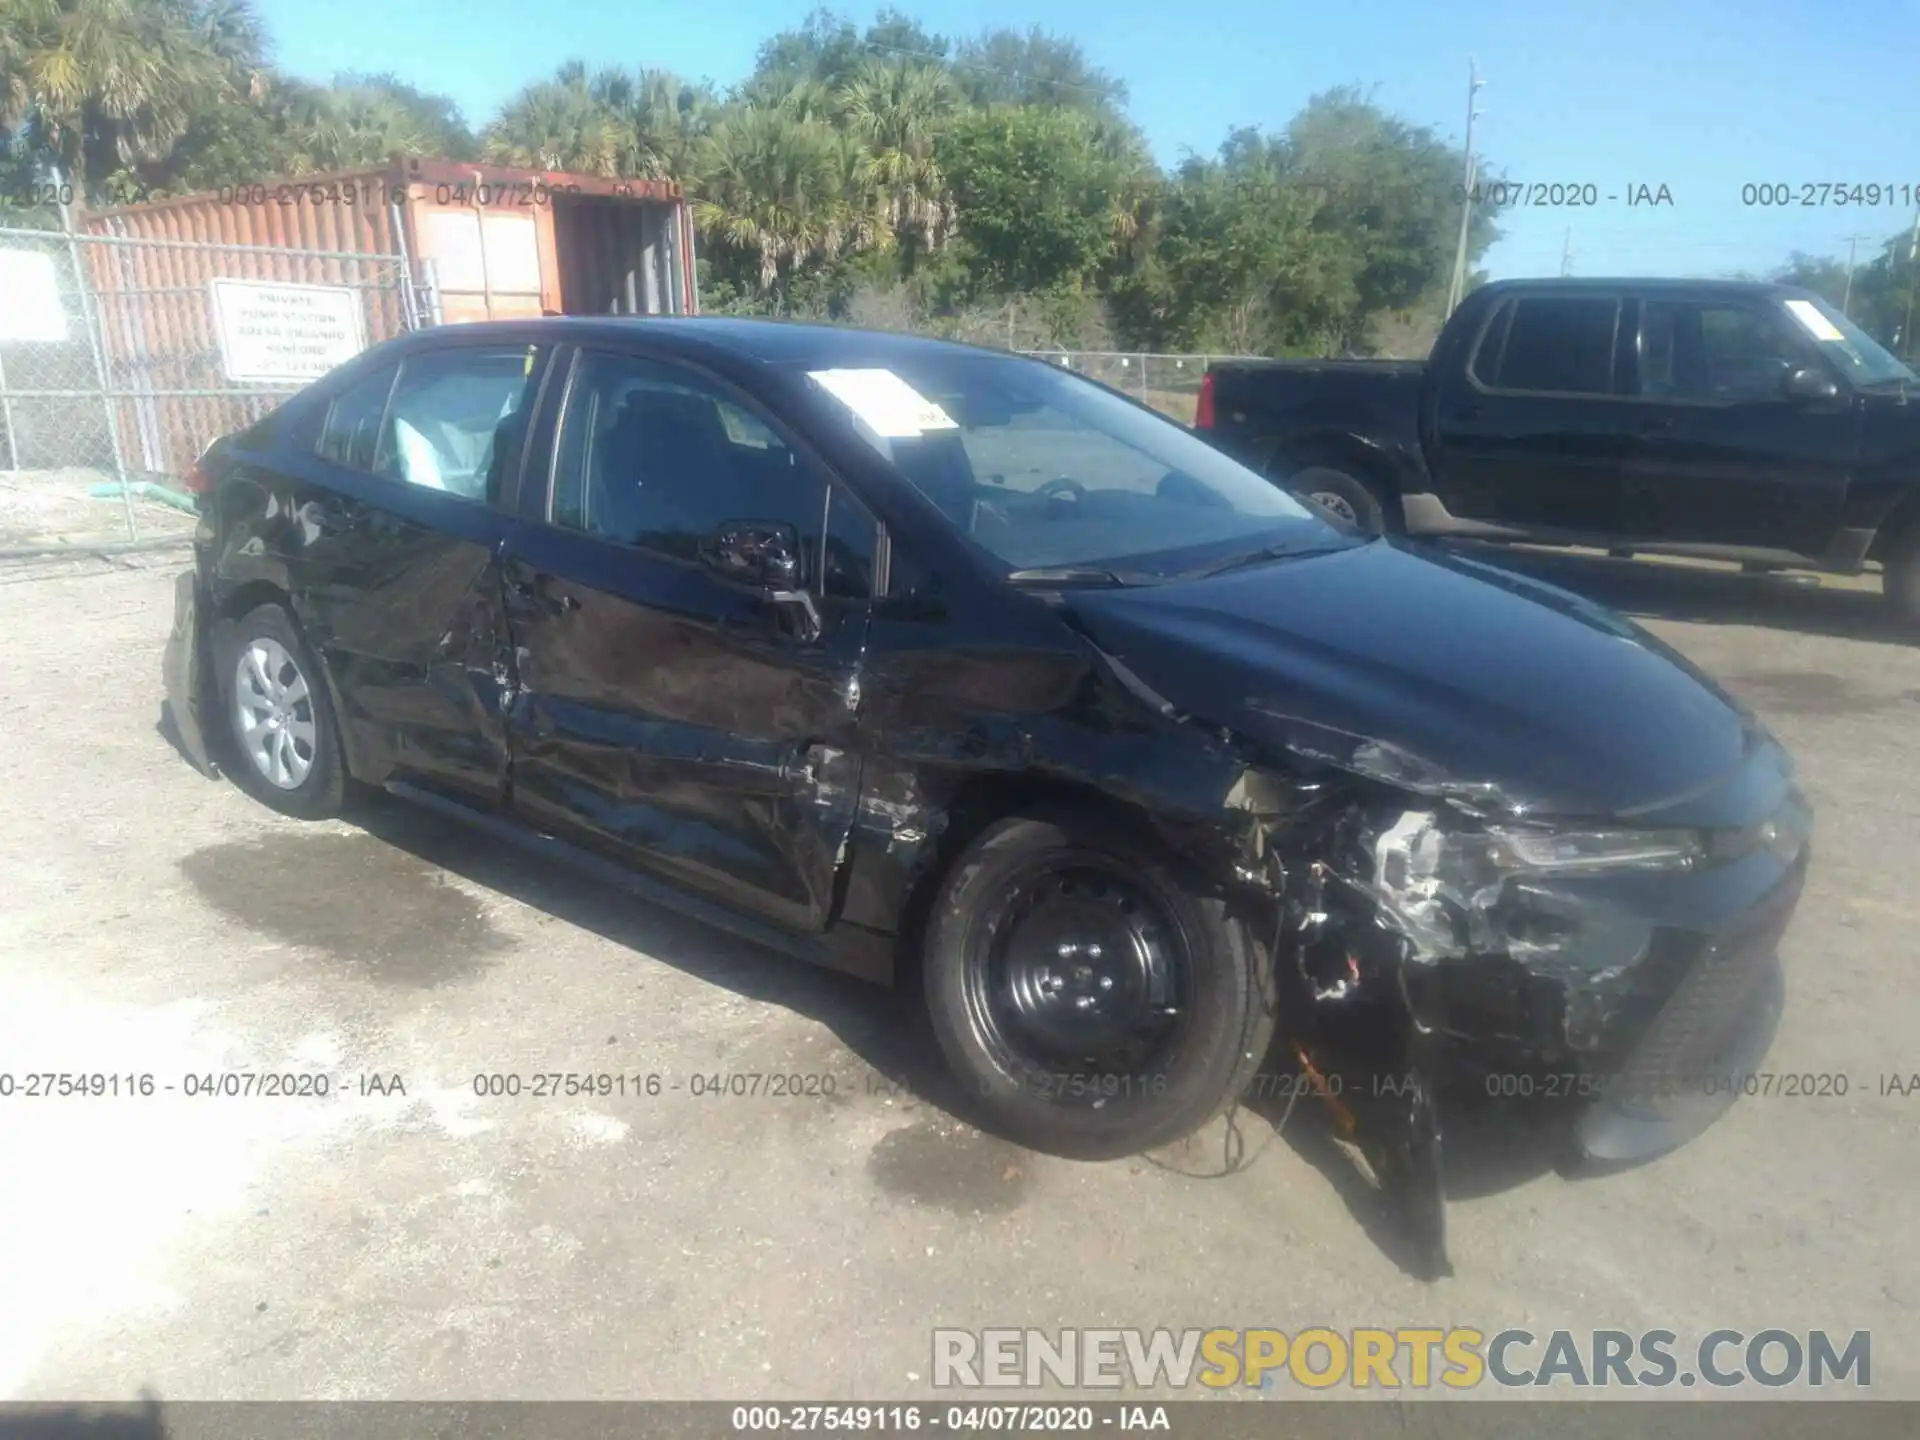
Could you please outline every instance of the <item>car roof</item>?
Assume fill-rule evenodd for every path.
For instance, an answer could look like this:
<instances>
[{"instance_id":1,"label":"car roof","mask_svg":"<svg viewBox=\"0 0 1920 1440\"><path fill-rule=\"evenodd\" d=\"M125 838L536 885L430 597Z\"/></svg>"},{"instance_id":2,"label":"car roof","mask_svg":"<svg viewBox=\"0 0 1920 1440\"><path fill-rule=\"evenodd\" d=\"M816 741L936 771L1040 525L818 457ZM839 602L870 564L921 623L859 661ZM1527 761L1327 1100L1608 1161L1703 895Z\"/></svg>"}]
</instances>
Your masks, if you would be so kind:
<instances>
[{"instance_id":1,"label":"car roof","mask_svg":"<svg viewBox=\"0 0 1920 1440\"><path fill-rule=\"evenodd\" d=\"M1015 359L1011 352L912 335L823 324L715 316L586 316L458 323L415 332L402 342L431 349L437 339L473 341L492 335L522 341L618 344L643 339L694 355L720 353L749 361L823 368L883 365L937 357L986 356Z\"/></svg>"},{"instance_id":2,"label":"car roof","mask_svg":"<svg viewBox=\"0 0 1920 1440\"><path fill-rule=\"evenodd\" d=\"M1811 293L1801 288L1772 281L1651 277L1565 277L1494 280L1481 287L1481 291L1492 293L1533 290L1556 293L1578 293L1584 291L1611 293L1626 291L1650 293L1668 292L1750 297L1759 296L1789 296L1813 298Z\"/></svg>"}]
</instances>

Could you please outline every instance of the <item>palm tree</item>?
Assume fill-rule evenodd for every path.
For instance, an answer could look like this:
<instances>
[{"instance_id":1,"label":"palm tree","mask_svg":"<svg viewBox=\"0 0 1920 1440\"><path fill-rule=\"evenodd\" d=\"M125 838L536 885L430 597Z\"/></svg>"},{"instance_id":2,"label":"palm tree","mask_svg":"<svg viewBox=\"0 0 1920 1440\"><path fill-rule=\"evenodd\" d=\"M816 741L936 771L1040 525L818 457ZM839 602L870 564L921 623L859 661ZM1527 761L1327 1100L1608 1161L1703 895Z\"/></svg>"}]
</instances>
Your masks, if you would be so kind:
<instances>
[{"instance_id":1,"label":"palm tree","mask_svg":"<svg viewBox=\"0 0 1920 1440\"><path fill-rule=\"evenodd\" d=\"M398 100L377 88L357 86L310 90L300 94L292 102L292 136L305 164L316 170L340 170L382 164L393 154L428 155L434 148L432 136Z\"/></svg>"},{"instance_id":2,"label":"palm tree","mask_svg":"<svg viewBox=\"0 0 1920 1440\"><path fill-rule=\"evenodd\" d=\"M78 184L95 183L131 163L164 157L206 98L231 91L230 65L245 49L237 16L231 14L209 34L203 26L208 14L185 0L0 0L0 128L21 134L29 149L45 154ZM254 53L258 50L257 25L252 26Z\"/></svg>"},{"instance_id":3,"label":"palm tree","mask_svg":"<svg viewBox=\"0 0 1920 1440\"><path fill-rule=\"evenodd\" d=\"M1095 114L1090 121L1090 142L1095 154L1108 166L1113 186L1113 209L1112 232L1117 252L1127 255L1141 236L1162 183L1160 173L1143 135L1131 121L1122 116Z\"/></svg>"},{"instance_id":4,"label":"palm tree","mask_svg":"<svg viewBox=\"0 0 1920 1440\"><path fill-rule=\"evenodd\" d=\"M591 81L583 62L571 61L561 67L553 79L525 87L488 128L484 146L487 157L496 162L539 169L618 177L622 164L633 159L614 106L626 97L607 71Z\"/></svg>"},{"instance_id":5,"label":"palm tree","mask_svg":"<svg viewBox=\"0 0 1920 1440\"><path fill-rule=\"evenodd\" d=\"M490 126L485 146L489 158L509 164L593 174L608 177L685 178L697 144L712 115L711 92L662 69L643 69L635 73L608 66L590 74L582 61L565 63L551 80L525 87Z\"/></svg>"},{"instance_id":6,"label":"palm tree","mask_svg":"<svg viewBox=\"0 0 1920 1440\"><path fill-rule=\"evenodd\" d=\"M706 85L692 83L669 71L653 68L641 68L632 113L634 125L648 153L654 158L657 175L684 182L691 174L696 148L715 119L717 109L712 92Z\"/></svg>"},{"instance_id":7,"label":"palm tree","mask_svg":"<svg viewBox=\"0 0 1920 1440\"><path fill-rule=\"evenodd\" d=\"M693 204L694 219L713 241L747 261L756 270L760 290L785 300L795 267L832 260L861 230L857 207L849 204L845 184L859 163L832 129L818 120L797 120L777 108L747 104L725 115L702 143L697 161L698 195Z\"/></svg>"},{"instance_id":8,"label":"palm tree","mask_svg":"<svg viewBox=\"0 0 1920 1440\"><path fill-rule=\"evenodd\" d=\"M264 92L268 46L260 20L250 0L202 0L191 13L191 24L207 51L228 68L236 91L257 100Z\"/></svg>"},{"instance_id":9,"label":"palm tree","mask_svg":"<svg viewBox=\"0 0 1920 1440\"><path fill-rule=\"evenodd\" d=\"M927 65L864 61L839 96L846 124L866 147L865 174L882 204L891 242L900 246L904 271L911 275L919 251L936 251L948 237L954 222L954 206L949 187L934 154L938 136L960 108L960 95L947 71Z\"/></svg>"}]
</instances>

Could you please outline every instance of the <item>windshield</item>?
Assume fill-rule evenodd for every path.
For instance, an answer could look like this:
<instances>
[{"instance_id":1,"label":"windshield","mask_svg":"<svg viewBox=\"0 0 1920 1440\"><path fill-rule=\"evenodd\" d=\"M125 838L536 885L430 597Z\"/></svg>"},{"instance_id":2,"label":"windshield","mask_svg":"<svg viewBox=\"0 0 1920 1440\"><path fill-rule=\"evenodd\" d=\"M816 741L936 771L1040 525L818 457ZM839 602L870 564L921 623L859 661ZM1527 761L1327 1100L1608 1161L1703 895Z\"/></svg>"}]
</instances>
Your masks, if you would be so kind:
<instances>
[{"instance_id":1,"label":"windshield","mask_svg":"<svg viewBox=\"0 0 1920 1440\"><path fill-rule=\"evenodd\" d=\"M1840 370L1857 386L1896 382L1915 383L1919 377L1837 309L1818 296L1786 300L1785 305L1790 315Z\"/></svg>"},{"instance_id":2,"label":"windshield","mask_svg":"<svg viewBox=\"0 0 1920 1440\"><path fill-rule=\"evenodd\" d=\"M1360 542L1311 508L1186 430L1068 371L1022 357L957 352L888 356L886 368L812 371L813 381L853 417L859 433L962 531L1012 570L1094 567L1162 578L1248 551L1305 552Z\"/></svg>"}]
</instances>

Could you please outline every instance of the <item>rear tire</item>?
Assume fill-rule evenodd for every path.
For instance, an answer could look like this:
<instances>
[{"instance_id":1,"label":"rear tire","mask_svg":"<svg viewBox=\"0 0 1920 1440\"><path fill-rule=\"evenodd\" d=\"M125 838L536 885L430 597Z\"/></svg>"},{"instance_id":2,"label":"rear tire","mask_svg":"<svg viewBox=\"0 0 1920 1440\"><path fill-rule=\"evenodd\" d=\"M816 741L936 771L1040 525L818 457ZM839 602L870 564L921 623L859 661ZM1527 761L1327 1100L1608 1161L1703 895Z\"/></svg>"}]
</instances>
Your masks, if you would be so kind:
<instances>
[{"instance_id":1,"label":"rear tire","mask_svg":"<svg viewBox=\"0 0 1920 1440\"><path fill-rule=\"evenodd\" d=\"M260 802L284 814L305 819L327 819L341 813L345 792L345 769L337 729L322 672L284 608L271 602L252 609L227 632L215 658L220 707L231 752L231 772L237 784Z\"/></svg>"},{"instance_id":2,"label":"rear tire","mask_svg":"<svg viewBox=\"0 0 1920 1440\"><path fill-rule=\"evenodd\" d=\"M1920 523L1910 526L1892 538L1882 559L1882 595L1903 624L1920 632Z\"/></svg>"},{"instance_id":3,"label":"rear tire","mask_svg":"<svg viewBox=\"0 0 1920 1440\"><path fill-rule=\"evenodd\" d=\"M1261 949L1221 900L1194 896L1167 855L1113 825L1071 809L1051 808L1002 819L986 829L957 861L936 898L925 944L924 979L932 1025L942 1050L968 1096L977 1097L987 1127L1032 1149L1089 1160L1115 1158L1170 1143L1194 1131L1239 1097L1264 1058L1275 1025Z\"/></svg>"},{"instance_id":4,"label":"rear tire","mask_svg":"<svg viewBox=\"0 0 1920 1440\"><path fill-rule=\"evenodd\" d=\"M1398 506L1373 483L1339 468L1316 465L1306 467L1287 476L1282 483L1288 488L1313 501L1340 519L1369 534L1377 535L1400 529Z\"/></svg>"}]
</instances>

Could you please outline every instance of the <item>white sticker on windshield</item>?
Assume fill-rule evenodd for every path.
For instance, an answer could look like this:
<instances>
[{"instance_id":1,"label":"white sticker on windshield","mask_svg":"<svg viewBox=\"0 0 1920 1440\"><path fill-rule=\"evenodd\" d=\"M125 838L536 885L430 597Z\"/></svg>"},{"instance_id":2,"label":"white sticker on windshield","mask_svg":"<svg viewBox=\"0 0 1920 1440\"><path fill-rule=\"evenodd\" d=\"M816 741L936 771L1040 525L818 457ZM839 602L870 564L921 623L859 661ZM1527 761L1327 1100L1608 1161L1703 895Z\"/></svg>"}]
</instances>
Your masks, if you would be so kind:
<instances>
[{"instance_id":1,"label":"white sticker on windshield","mask_svg":"<svg viewBox=\"0 0 1920 1440\"><path fill-rule=\"evenodd\" d=\"M1825 342L1844 341L1844 334L1810 301L1794 299L1785 301L1786 307L1798 322L1816 339Z\"/></svg>"},{"instance_id":2,"label":"white sticker on windshield","mask_svg":"<svg viewBox=\"0 0 1920 1440\"><path fill-rule=\"evenodd\" d=\"M891 370L875 369L832 369L809 372L811 377L849 408L862 421L882 438L915 438L931 430L958 428L956 422L935 402L922 395Z\"/></svg>"}]
</instances>

